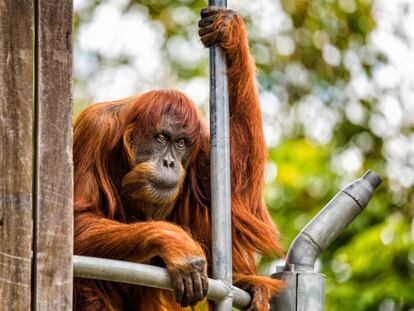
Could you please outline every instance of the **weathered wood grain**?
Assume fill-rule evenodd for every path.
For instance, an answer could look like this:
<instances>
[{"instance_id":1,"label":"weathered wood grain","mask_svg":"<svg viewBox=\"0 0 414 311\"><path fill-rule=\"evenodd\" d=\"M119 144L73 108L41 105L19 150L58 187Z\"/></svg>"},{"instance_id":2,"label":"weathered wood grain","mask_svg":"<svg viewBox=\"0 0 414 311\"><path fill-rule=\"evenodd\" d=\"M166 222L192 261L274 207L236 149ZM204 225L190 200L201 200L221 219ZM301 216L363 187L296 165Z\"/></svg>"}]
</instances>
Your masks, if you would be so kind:
<instances>
[{"instance_id":1,"label":"weathered wood grain","mask_svg":"<svg viewBox=\"0 0 414 311\"><path fill-rule=\"evenodd\" d=\"M32 304L35 310L72 310L72 294L73 212L73 180L72 145L72 0L37 0L37 18L36 25L37 29L36 44L37 55L36 86L36 173L35 228L36 232L34 249L35 271L34 277L35 297L36 301Z\"/></svg>"},{"instance_id":2,"label":"weathered wood grain","mask_svg":"<svg viewBox=\"0 0 414 311\"><path fill-rule=\"evenodd\" d=\"M33 72L33 50L32 46L33 26L33 8L31 0L0 0L0 7L0 310L30 310L31 276L32 215L32 136Z\"/></svg>"}]
</instances>

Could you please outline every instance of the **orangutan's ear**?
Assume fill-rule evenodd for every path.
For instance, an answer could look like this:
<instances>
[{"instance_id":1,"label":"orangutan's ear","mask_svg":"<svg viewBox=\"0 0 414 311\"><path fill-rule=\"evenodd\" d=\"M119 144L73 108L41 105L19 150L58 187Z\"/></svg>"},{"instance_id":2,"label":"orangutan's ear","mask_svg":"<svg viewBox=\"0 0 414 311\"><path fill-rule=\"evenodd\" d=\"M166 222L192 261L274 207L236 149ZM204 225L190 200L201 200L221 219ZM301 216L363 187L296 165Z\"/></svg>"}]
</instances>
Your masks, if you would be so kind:
<instances>
[{"instance_id":1,"label":"orangutan's ear","mask_svg":"<svg viewBox=\"0 0 414 311\"><path fill-rule=\"evenodd\" d=\"M133 126L132 124L128 126L123 135L123 145L128 161L129 164L132 168L136 163L136 154L137 150L135 149L137 148L136 143L134 137Z\"/></svg>"}]
</instances>

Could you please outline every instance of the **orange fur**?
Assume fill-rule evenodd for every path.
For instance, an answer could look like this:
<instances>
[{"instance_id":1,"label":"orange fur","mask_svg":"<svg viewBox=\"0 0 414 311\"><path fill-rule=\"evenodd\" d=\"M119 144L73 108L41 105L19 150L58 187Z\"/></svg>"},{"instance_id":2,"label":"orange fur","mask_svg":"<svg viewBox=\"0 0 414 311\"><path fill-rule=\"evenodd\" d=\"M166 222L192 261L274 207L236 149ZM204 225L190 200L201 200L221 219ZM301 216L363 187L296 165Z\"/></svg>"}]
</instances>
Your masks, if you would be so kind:
<instances>
[{"instance_id":1,"label":"orange fur","mask_svg":"<svg viewBox=\"0 0 414 311\"><path fill-rule=\"evenodd\" d=\"M151 92L114 102L96 104L86 109L76 120L74 128L75 200L75 254L79 254L147 263L153 263L153 259L159 256L163 259L167 267L179 264L189 254L205 255L209 262L211 257L209 138L208 129L197 111L193 102L180 91L168 90ZM262 198L267 151L262 130L262 122L257 92L254 79L255 69L249 50L243 22L237 14L224 33L228 36L223 45L228 65L230 106L231 150L232 222L234 283L239 284L249 284L262 287L268 296L283 287L280 281L256 276L255 255L280 256L282 252L279 242L279 235L270 218ZM179 115L194 148L184 174L180 191L174 196L175 202L165 202L164 206L148 205L136 207L147 217L138 214L125 203L125 193L137 186L142 174L151 174L152 167L148 164L134 165L134 147L130 139L131 135L143 136L158 128L163 115L172 112ZM75 280L75 308L82 310L150 310L183 310L174 301L172 292L100 281ZM148 212L151 208L168 210L164 213Z\"/></svg>"}]
</instances>

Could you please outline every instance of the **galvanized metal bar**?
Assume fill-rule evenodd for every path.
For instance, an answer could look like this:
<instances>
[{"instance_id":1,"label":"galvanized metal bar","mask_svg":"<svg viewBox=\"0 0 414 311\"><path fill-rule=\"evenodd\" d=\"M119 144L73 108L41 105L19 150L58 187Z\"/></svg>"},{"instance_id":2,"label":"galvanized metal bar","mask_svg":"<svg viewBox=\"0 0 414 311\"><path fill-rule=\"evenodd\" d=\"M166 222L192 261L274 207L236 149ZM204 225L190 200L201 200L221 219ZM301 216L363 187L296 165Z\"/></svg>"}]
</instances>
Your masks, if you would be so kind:
<instances>
[{"instance_id":1,"label":"galvanized metal bar","mask_svg":"<svg viewBox=\"0 0 414 311\"><path fill-rule=\"evenodd\" d=\"M313 267L316 260L320 253L328 247L344 230L366 207L373 194L375 189L379 186L382 180L374 171L368 170L365 175L353 182L338 193L305 227L296 238L290 247L287 256L287 267L289 270L302 271L309 271L313 272Z\"/></svg>"},{"instance_id":2,"label":"galvanized metal bar","mask_svg":"<svg viewBox=\"0 0 414 311\"><path fill-rule=\"evenodd\" d=\"M232 284L232 252L231 229L231 195L230 172L230 145L229 122L229 106L228 91L227 70L224 52L217 46L210 47L210 129L211 149L210 153L211 169L211 206L212 228L212 256L213 278ZM219 311L230 311L232 308L232 298L229 296L222 301L215 304L214 310ZM227 7L227 0L209 0L209 6Z\"/></svg>"},{"instance_id":3,"label":"galvanized metal bar","mask_svg":"<svg viewBox=\"0 0 414 311\"><path fill-rule=\"evenodd\" d=\"M168 290L172 290L171 279L166 269L159 267L143 264L129 262L116 260L73 255L74 271L74 277L111 281L144 286L159 288ZM250 302L250 295L246 292L236 287L230 287L225 283L219 280L209 279L209 286L207 298L214 301L221 301L226 300L228 296L233 296L233 306L238 309L242 309L248 306Z\"/></svg>"},{"instance_id":4,"label":"galvanized metal bar","mask_svg":"<svg viewBox=\"0 0 414 311\"><path fill-rule=\"evenodd\" d=\"M273 297L270 304L270 311L282 310L287 311L325 311L325 276L314 271L314 265L317 258L345 229L364 209L367 205L373 194L375 189L380 185L381 179L375 172L368 170L365 175L353 182L338 193L304 228L298 235L290 247L288 252L285 266L277 267L277 272L271 277L286 281L286 288L278 295Z\"/></svg>"}]
</instances>

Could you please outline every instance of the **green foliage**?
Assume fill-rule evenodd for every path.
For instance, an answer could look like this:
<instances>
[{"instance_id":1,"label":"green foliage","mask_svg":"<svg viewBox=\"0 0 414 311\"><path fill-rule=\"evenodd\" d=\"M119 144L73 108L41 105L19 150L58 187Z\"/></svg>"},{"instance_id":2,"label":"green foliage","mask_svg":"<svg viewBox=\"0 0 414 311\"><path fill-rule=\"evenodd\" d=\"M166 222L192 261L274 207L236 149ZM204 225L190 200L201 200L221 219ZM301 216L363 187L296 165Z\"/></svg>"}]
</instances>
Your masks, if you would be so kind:
<instances>
[{"instance_id":1,"label":"green foliage","mask_svg":"<svg viewBox=\"0 0 414 311\"><path fill-rule=\"evenodd\" d=\"M279 135L271 144L269 154L270 171L265 196L265 200L280 231L286 248L304 225L347 183L363 174L367 168L374 169L385 179L367 208L320 258L321 272L327 275L327 310L414 310L414 253L412 211L414 205L413 186L402 177L396 180L393 167L401 167L413 170L414 161L395 148L389 151L395 141L407 142L413 131L413 124L406 123L380 131L386 120L378 104L388 94L401 101L398 88L384 90L371 83L375 70L388 62L387 57L369 43L370 35L376 26L373 10L373 3L369 0L282 0L280 8L283 19L281 29L275 29L271 35L263 35L258 27L257 11L251 2L233 2L245 14L251 47L259 69L258 79L262 94L273 94L276 100L263 102L265 125L272 129L266 134ZM160 24L164 34L161 49L167 50L170 43L178 38L185 41L196 40L198 11L207 4L200 0L171 1L161 0L130 0L123 13L138 7L146 11L150 19ZM190 64L181 62L174 53L163 53L171 73L182 84L196 77L207 78L207 57ZM89 22L93 13L104 1L96 1L78 12L75 19L77 28ZM93 55L98 65L89 77L78 77L76 84L79 89L94 75L99 74L99 68L108 65L106 55ZM277 101L276 113L266 115L266 105L273 104ZM109 62L110 66L132 63L130 58ZM265 272L270 260L263 258L261 270ZM357 90L360 79L367 82L367 87ZM85 98L78 98L78 105L84 105ZM372 93L364 93L369 86L373 88ZM274 0L260 3L280 3Z\"/></svg>"}]
</instances>

